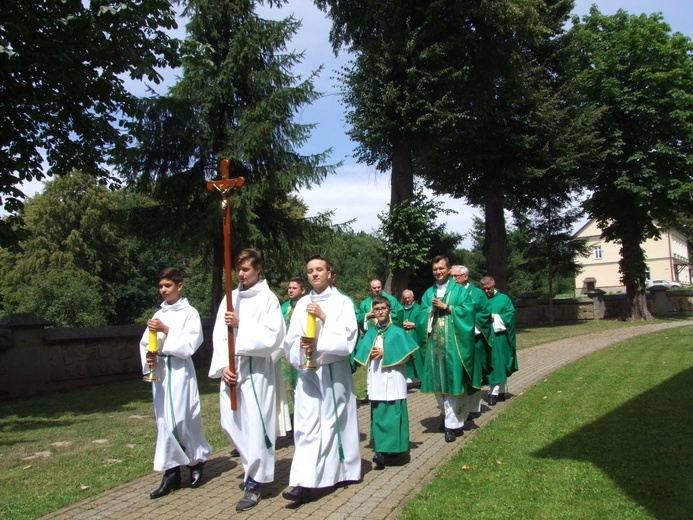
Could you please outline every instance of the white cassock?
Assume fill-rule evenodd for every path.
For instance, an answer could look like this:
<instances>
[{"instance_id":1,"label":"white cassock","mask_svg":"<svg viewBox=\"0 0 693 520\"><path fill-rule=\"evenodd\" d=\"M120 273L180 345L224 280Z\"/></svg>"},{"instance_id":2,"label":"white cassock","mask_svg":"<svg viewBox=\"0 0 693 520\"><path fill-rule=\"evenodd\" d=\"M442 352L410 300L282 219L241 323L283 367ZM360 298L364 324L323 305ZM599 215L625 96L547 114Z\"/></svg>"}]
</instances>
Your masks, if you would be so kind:
<instances>
[{"instance_id":1,"label":"white cassock","mask_svg":"<svg viewBox=\"0 0 693 520\"><path fill-rule=\"evenodd\" d=\"M169 334L157 333L159 355L156 361L155 373L160 379L152 383L153 399L158 431L153 470L162 471L183 465L192 465L206 461L212 450L205 437L202 422L198 387L192 356L203 342L202 328L199 315L196 309L191 306L186 298L181 298L172 305L164 302L154 316L162 321L169 329ZM149 329L145 330L140 342L141 359L144 374L150 373L146 358L148 345Z\"/></svg>"},{"instance_id":2,"label":"white cassock","mask_svg":"<svg viewBox=\"0 0 693 520\"><path fill-rule=\"evenodd\" d=\"M356 344L358 330L352 301L334 288L328 288L320 294L312 292L299 300L296 305L284 345L285 355L291 364L299 370L295 394L294 415L294 435L295 451L290 473L290 486L301 486L309 488L329 487L344 481L358 481L361 477L361 460L356 398L349 357ZM300 337L306 334L307 314L306 307L312 301L317 302L326 316L325 324L316 319L316 338L313 348L313 362L319 366L316 370L304 370L299 368L305 361L305 349L300 348Z\"/></svg>"},{"instance_id":3,"label":"white cassock","mask_svg":"<svg viewBox=\"0 0 693 520\"><path fill-rule=\"evenodd\" d=\"M259 280L250 289L232 291L233 308L239 316L239 327L235 330L235 365L238 381L236 385L237 401L237 411L231 411L229 387L221 379L220 388L220 404L221 426L240 454L246 481L249 477L260 483L273 482L276 456L275 447L278 430L283 431L284 424L278 417L288 417L288 407L285 397L281 407L287 411L278 416L278 392L286 394L279 369L277 362L282 353L281 347L285 331L284 320L278 299L269 288L265 280ZM213 344L214 348L209 377L220 378L224 367L229 366L228 347L228 327L225 323L226 301L224 296L218 311L213 332Z\"/></svg>"}]
</instances>

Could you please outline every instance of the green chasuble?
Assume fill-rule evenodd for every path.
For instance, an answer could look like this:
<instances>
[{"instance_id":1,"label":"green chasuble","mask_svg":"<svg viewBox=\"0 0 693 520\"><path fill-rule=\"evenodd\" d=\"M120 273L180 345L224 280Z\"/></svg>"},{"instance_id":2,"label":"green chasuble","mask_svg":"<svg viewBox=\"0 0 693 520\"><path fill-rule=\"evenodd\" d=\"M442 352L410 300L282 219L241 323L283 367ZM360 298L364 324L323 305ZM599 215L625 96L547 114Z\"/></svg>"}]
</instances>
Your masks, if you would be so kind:
<instances>
[{"instance_id":1,"label":"green chasuble","mask_svg":"<svg viewBox=\"0 0 693 520\"><path fill-rule=\"evenodd\" d=\"M287 394L292 396L292 392L295 391L297 380L297 370L283 357L279 359L279 364L286 387ZM293 300L289 299L281 305L281 310L285 321L286 329L287 331L289 327L291 318L294 308L291 304Z\"/></svg>"},{"instance_id":2,"label":"green chasuble","mask_svg":"<svg viewBox=\"0 0 693 520\"><path fill-rule=\"evenodd\" d=\"M491 308L487 297L484 291L476 286L472 283L468 282L467 286L463 286L470 296L475 306L475 323L480 332L475 337L475 357L474 362L475 370L479 370L483 374L482 379L482 384L488 384L488 375L492 368L492 351L494 331L491 316Z\"/></svg>"},{"instance_id":3,"label":"green chasuble","mask_svg":"<svg viewBox=\"0 0 693 520\"><path fill-rule=\"evenodd\" d=\"M420 345L425 346L424 376L422 379L421 392L457 395L465 393L465 385L480 389L483 374L474 367L475 349L474 329L475 305L468 293L463 287L450 279L442 301L451 307L448 312L433 311L432 299L436 294L436 286L429 288L421 299L422 310L417 317L417 327ZM432 320L431 332L427 333L431 316Z\"/></svg>"},{"instance_id":4,"label":"green chasuble","mask_svg":"<svg viewBox=\"0 0 693 520\"><path fill-rule=\"evenodd\" d=\"M422 348L414 352L407 363L406 370L406 376L411 379L423 379L423 372L425 353L425 349ZM411 309L406 309L403 305L403 317L402 322L409 321L416 324L417 315L421 312L421 306L417 303L413 303ZM405 332L418 342L418 337L416 328L405 331Z\"/></svg>"},{"instance_id":5,"label":"green chasuble","mask_svg":"<svg viewBox=\"0 0 693 520\"><path fill-rule=\"evenodd\" d=\"M494 294L489 300L492 313L500 316L506 328L506 331L495 333L493 343L493 369L488 376L490 386L507 382L507 377L518 370L518 365L516 349L515 314L515 310L511 300L508 296L496 290Z\"/></svg>"},{"instance_id":6,"label":"green chasuble","mask_svg":"<svg viewBox=\"0 0 693 520\"><path fill-rule=\"evenodd\" d=\"M366 366L370 357L370 353L378 335L383 335L383 357L381 366L385 368L404 363L411 354L419 349L419 347L414 339L409 336L402 328L396 325L391 324L383 329L379 330L375 327L369 328L364 335L359 341L355 350L354 360L361 365Z\"/></svg>"},{"instance_id":7,"label":"green chasuble","mask_svg":"<svg viewBox=\"0 0 693 520\"><path fill-rule=\"evenodd\" d=\"M393 324L401 326L403 319L403 307L395 297L382 290L381 295L389 300L391 305L390 317ZM372 303L373 297L369 296L362 301L359 306L355 309L357 322L360 331L363 333L363 324L366 314L372 310ZM374 319L369 320L369 328L374 327L378 320Z\"/></svg>"}]
</instances>

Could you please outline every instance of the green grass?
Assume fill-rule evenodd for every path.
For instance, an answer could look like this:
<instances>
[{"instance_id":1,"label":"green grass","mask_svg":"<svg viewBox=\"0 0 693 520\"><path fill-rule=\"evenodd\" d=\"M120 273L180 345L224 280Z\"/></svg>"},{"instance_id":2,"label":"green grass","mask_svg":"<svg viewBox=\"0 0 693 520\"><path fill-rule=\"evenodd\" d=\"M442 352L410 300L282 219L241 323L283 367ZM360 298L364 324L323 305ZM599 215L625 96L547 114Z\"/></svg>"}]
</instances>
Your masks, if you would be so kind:
<instances>
[{"instance_id":1,"label":"green grass","mask_svg":"<svg viewBox=\"0 0 693 520\"><path fill-rule=\"evenodd\" d=\"M518 350L563 339L592 333L601 331L618 329L626 327L633 327L691 319L688 315L677 318L655 319L654 320L634 322L626 322L614 320L592 320L562 325L557 325L553 327L543 326L517 328L517 346Z\"/></svg>"},{"instance_id":2,"label":"green grass","mask_svg":"<svg viewBox=\"0 0 693 520\"><path fill-rule=\"evenodd\" d=\"M156 436L150 385L137 379L52 395L0 403L0 460L3 470L0 474L0 518L36 518L80 500L151 472ZM203 420L208 440L215 450L227 448L229 444L219 425L218 381L207 378L205 369L198 372ZM623 326L638 326L634 324L601 321L594 323L555 327L526 328L519 331L518 340L522 347L576 335ZM354 375L358 396L365 397L365 370L360 370ZM672 339L680 333L671 331Z\"/></svg>"},{"instance_id":3,"label":"green grass","mask_svg":"<svg viewBox=\"0 0 693 520\"><path fill-rule=\"evenodd\" d=\"M511 401L506 409L476 434L438 473L436 478L408 503L401 516L403 520L450 518L450 511L464 511L464 516L477 520L505 518L540 519L593 519L597 518L668 519L690 518L693 511L693 426L691 386L693 382L693 325L666 331L644 335L604 349L559 370Z\"/></svg>"},{"instance_id":4,"label":"green grass","mask_svg":"<svg viewBox=\"0 0 693 520\"><path fill-rule=\"evenodd\" d=\"M80 500L151 472L156 441L156 425L153 410L150 384L137 379L85 389L0 404L0 464L4 470L0 474L0 518L36 518ZM209 441L216 450L229 445L219 425L218 380L209 380L204 369L198 373L204 426Z\"/></svg>"}]
</instances>

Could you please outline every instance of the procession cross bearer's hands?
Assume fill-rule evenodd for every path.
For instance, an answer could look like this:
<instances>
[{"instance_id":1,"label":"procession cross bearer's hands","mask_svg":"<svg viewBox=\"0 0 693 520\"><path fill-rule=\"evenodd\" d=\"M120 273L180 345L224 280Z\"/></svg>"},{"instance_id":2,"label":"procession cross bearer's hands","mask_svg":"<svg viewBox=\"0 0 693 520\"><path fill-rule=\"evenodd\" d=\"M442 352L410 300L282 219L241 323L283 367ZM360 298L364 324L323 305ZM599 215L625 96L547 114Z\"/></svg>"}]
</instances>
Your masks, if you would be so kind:
<instances>
[{"instance_id":1,"label":"procession cross bearer's hands","mask_svg":"<svg viewBox=\"0 0 693 520\"><path fill-rule=\"evenodd\" d=\"M229 387L234 385L238 382L238 377L237 373L231 371L228 366L223 368L222 373L222 378Z\"/></svg>"}]
</instances>

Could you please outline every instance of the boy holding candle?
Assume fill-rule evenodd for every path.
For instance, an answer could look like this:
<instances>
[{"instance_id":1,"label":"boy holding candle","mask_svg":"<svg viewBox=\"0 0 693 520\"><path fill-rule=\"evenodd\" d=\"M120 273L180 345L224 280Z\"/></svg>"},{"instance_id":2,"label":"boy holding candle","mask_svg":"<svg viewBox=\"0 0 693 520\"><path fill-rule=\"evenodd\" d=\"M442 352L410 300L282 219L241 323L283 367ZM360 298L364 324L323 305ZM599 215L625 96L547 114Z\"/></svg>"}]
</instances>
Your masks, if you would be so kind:
<instances>
[{"instance_id":1,"label":"boy holding candle","mask_svg":"<svg viewBox=\"0 0 693 520\"><path fill-rule=\"evenodd\" d=\"M177 268L167 268L159 273L158 280L159 292L164 300L161 307L147 323L147 328L141 338L140 345L143 373L148 373L152 365L157 379L152 382L153 399L158 431L154 463L154 470L165 472L160 486L149 495L153 499L161 497L180 487L181 479L180 466L185 465L190 468L190 484L194 489L201 484L204 463L213 450L205 438L201 419L199 393L192 356L203 342L202 329L199 314L180 294L183 286L183 275Z\"/></svg>"},{"instance_id":2,"label":"boy holding candle","mask_svg":"<svg viewBox=\"0 0 693 520\"><path fill-rule=\"evenodd\" d=\"M371 408L371 437L373 441L375 454L373 461L379 470L385 467L386 458L409 451L409 425L407 399L406 363L410 356L419 348L416 342L400 327L392 323L390 319L391 305L389 300L382 296L375 296L372 302L372 311L376 319L376 325L368 329L357 346L354 358L357 363L368 367L367 387Z\"/></svg>"},{"instance_id":3,"label":"boy holding candle","mask_svg":"<svg viewBox=\"0 0 693 520\"><path fill-rule=\"evenodd\" d=\"M221 427L239 452L244 472L244 494L236 506L236 511L244 511L255 507L261 498L260 490L261 484L273 482L275 473L277 431L282 429L282 419L285 414L279 412L286 404L277 361L282 352L281 347L285 332L284 321L278 299L261 276L262 254L256 249L245 249L238 254L235 260L235 270L240 283L232 293L233 311L227 311L226 297L221 301L214 326L213 339L214 350L209 374L210 378L221 378L220 389ZM235 334L235 370L231 370L228 347L228 334ZM236 385L237 399L236 411L231 409L230 388ZM284 399L278 398L278 392L282 392Z\"/></svg>"},{"instance_id":4,"label":"boy holding candle","mask_svg":"<svg viewBox=\"0 0 693 520\"><path fill-rule=\"evenodd\" d=\"M290 489L283 492L282 497L299 504L310 499L310 489L331 487L340 482L361 480L361 462L356 399L349 358L355 346L358 333L353 303L331 285L330 265L321 255L313 255L307 259L307 276L313 290L297 302L284 345L285 356L299 372L295 394L294 425L295 452L290 471ZM312 350L311 357L314 368L308 368L306 352Z\"/></svg>"}]
</instances>

